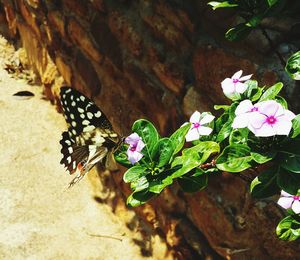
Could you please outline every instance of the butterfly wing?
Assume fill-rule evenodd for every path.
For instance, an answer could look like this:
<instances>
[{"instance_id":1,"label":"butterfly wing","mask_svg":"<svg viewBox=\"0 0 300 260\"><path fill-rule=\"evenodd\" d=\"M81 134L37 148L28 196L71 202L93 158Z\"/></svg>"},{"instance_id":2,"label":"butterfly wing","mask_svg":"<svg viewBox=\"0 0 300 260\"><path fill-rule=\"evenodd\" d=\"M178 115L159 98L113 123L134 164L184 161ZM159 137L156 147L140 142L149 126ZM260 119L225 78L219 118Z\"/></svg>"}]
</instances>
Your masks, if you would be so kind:
<instances>
[{"instance_id":1,"label":"butterfly wing","mask_svg":"<svg viewBox=\"0 0 300 260\"><path fill-rule=\"evenodd\" d=\"M73 185L77 182L99 161L103 161L108 154L120 143L120 139L117 133L114 132L110 123L102 111L88 98L73 88L67 87L61 87L61 102L66 121L69 126L68 131L63 132L60 143L62 147L61 152L63 156L61 162L71 174L78 172L77 175L70 184L71 187Z\"/></svg>"}]
</instances>

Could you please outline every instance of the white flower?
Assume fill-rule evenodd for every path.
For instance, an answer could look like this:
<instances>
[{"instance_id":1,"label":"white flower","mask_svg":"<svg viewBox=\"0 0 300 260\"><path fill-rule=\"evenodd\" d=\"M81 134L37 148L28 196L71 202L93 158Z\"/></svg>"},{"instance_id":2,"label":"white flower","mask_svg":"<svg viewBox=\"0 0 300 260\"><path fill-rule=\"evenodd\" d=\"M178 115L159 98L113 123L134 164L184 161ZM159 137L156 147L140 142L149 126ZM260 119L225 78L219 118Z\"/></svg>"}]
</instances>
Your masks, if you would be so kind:
<instances>
[{"instance_id":1,"label":"white flower","mask_svg":"<svg viewBox=\"0 0 300 260\"><path fill-rule=\"evenodd\" d=\"M207 114L201 115L200 112L196 111L195 111L190 118L191 127L187 134L186 135L186 141L188 142L192 141L197 140L201 137L199 136L208 135L212 132L212 128L203 125L205 125L209 123L215 118L213 115Z\"/></svg>"},{"instance_id":2,"label":"white flower","mask_svg":"<svg viewBox=\"0 0 300 260\"><path fill-rule=\"evenodd\" d=\"M258 108L255 104L254 106L250 100L243 100L245 101L240 102L235 111L235 113L236 117L235 117L233 122L232 125L233 128L243 128L248 126L249 120L249 116L251 112L259 111L258 110Z\"/></svg>"},{"instance_id":3,"label":"white flower","mask_svg":"<svg viewBox=\"0 0 300 260\"><path fill-rule=\"evenodd\" d=\"M248 80L252 77L252 74L241 77L242 73L242 70L241 70L237 72L230 78L227 78L222 81L221 84L223 91L225 95L226 96L231 99L238 99L240 96L240 94L244 93L247 88L247 86L244 82Z\"/></svg>"},{"instance_id":4,"label":"white flower","mask_svg":"<svg viewBox=\"0 0 300 260\"><path fill-rule=\"evenodd\" d=\"M299 214L300 212L300 196L294 195L292 195L282 190L281 192L281 196L277 203L278 204L285 209L289 209L290 208L297 214Z\"/></svg>"}]
</instances>

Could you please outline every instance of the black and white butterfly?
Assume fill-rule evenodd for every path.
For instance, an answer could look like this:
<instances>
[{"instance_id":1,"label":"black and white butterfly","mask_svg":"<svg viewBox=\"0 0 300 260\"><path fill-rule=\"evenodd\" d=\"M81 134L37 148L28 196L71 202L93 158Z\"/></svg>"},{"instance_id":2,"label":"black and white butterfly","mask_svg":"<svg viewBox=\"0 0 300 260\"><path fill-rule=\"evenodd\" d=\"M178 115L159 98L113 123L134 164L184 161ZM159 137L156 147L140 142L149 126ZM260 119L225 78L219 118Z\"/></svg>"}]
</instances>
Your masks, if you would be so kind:
<instances>
[{"instance_id":1,"label":"black and white butterfly","mask_svg":"<svg viewBox=\"0 0 300 260\"><path fill-rule=\"evenodd\" d=\"M100 161L107 169L116 169L113 153L122 142L120 136L115 132L114 132L110 123L102 111L88 98L73 88L64 86L60 91L61 102L65 118L69 126L68 130L63 133L60 143L62 146L61 152L63 157L60 163L63 164L70 174L76 174L76 176L69 185L69 188L82 179L87 172Z\"/></svg>"}]
</instances>

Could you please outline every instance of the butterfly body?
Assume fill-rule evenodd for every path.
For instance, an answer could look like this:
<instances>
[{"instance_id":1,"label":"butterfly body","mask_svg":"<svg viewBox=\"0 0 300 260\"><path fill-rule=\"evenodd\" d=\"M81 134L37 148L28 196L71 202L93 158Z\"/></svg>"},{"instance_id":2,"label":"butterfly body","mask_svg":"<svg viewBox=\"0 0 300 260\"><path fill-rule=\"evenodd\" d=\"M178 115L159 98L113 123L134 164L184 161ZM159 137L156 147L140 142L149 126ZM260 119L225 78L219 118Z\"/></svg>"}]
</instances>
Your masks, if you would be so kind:
<instances>
[{"instance_id":1,"label":"butterfly body","mask_svg":"<svg viewBox=\"0 0 300 260\"><path fill-rule=\"evenodd\" d=\"M76 173L76 177L72 181L69 186L73 186L77 182L82 179L87 172L95 165L100 162L107 168L115 169L113 153L122 142L120 136L115 132L114 132L110 123L102 111L88 98L73 88L67 87L61 87L61 102L67 124L68 123L69 127L67 131L63 132L60 143L62 146L61 152L63 156L61 162L71 174Z\"/></svg>"}]
</instances>

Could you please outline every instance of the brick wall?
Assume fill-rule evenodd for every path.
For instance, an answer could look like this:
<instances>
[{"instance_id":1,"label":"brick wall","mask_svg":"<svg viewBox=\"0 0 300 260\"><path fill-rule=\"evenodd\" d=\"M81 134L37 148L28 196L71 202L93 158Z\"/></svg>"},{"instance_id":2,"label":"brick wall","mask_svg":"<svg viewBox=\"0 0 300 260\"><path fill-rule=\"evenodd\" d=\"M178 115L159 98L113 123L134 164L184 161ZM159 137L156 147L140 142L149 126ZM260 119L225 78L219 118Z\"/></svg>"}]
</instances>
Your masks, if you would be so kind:
<instances>
[{"instance_id":1,"label":"brick wall","mask_svg":"<svg viewBox=\"0 0 300 260\"><path fill-rule=\"evenodd\" d=\"M204 1L150 0L139 1L125 0L92 0L88 1L70 0L3 0L2 4L4 8L10 31L15 37L19 35L30 62L41 78L45 93L50 100L56 102L58 98L59 86L64 82L76 88L92 98L105 112L118 132L125 135L129 133L132 123L137 119L142 117L150 119L160 130L162 134L167 134L180 124L196 110L203 111L213 111L213 104L227 103L221 91L220 82L241 68L248 74L253 73L262 84L270 85L277 80L282 80L290 86L285 94L289 97L295 111L300 110L296 97L300 89L295 88L295 83L287 78L280 63L274 55L270 47L259 31L253 33L249 39L240 43L229 43L223 40L223 35L234 19L232 13L216 11L212 12ZM147 205L137 208L136 212L160 232L177 257L216 256L211 248L221 256L235 258L286 258L296 256L299 244L280 242L274 234L275 225L283 214L272 201L254 201L249 197L247 184L237 178L224 174L223 180L211 178L209 187L205 191L190 195L182 193L175 185ZM278 46L292 46L288 51L282 51L282 56L288 56L293 47L285 38L293 22L286 23L284 28L269 21L273 26L268 31L271 37ZM114 175L110 186L128 195L128 188L122 181L122 173ZM121 194L117 204L123 204Z\"/></svg>"}]
</instances>

